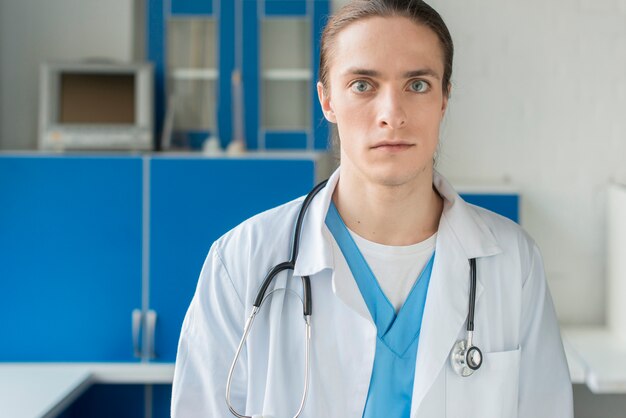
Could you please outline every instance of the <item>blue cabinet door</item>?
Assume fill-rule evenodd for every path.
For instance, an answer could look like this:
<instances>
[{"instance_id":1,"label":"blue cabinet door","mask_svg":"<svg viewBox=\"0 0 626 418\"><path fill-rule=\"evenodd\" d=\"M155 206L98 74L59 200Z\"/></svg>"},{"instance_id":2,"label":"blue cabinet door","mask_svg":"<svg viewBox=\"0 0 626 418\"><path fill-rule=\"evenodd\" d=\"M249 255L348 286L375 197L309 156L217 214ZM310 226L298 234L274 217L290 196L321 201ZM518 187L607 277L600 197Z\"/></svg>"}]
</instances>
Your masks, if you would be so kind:
<instances>
[{"instance_id":1,"label":"blue cabinet door","mask_svg":"<svg viewBox=\"0 0 626 418\"><path fill-rule=\"evenodd\" d=\"M82 418L86 417L93 418L131 418L146 417L145 398L145 386L133 384L120 385L100 384L96 384L87 389L75 402L66 408L57 418ZM169 416L170 415L155 415L153 410L153 418Z\"/></svg>"},{"instance_id":2,"label":"blue cabinet door","mask_svg":"<svg viewBox=\"0 0 626 418\"><path fill-rule=\"evenodd\" d=\"M147 385L127 384L121 385L97 384L91 387L64 411L57 418L112 418L135 418L148 416L154 418L170 418L170 409L172 385L166 384Z\"/></svg>"},{"instance_id":3,"label":"blue cabinet door","mask_svg":"<svg viewBox=\"0 0 626 418\"><path fill-rule=\"evenodd\" d=\"M242 30L243 58L242 69L244 92L245 135L247 146L251 149L262 149L325 150L329 148L329 131L317 98L317 89L316 84L319 77L319 61L321 32L330 12L330 0L255 0L242 2ZM280 22L286 20L291 20L308 29L306 36L310 47L305 61L309 62L307 68L299 68L302 63L294 67L293 55L299 52L288 39L303 36L303 33L288 33L272 39L274 43L266 44L262 37L268 34L263 31L264 24ZM302 118L297 125L303 123L307 126L294 126L287 120L284 126L280 126L284 117L294 116L288 109L300 109L302 96L308 100L302 114L295 115ZM276 64L268 57L263 57L264 53L270 55L276 54L282 57L277 68L273 68ZM273 116L264 121L263 113L277 106L277 110L270 112ZM288 70L310 71L310 76L304 77ZM281 101L286 104L276 105ZM273 120L280 117L280 121Z\"/></svg>"},{"instance_id":4,"label":"blue cabinet door","mask_svg":"<svg viewBox=\"0 0 626 418\"><path fill-rule=\"evenodd\" d=\"M157 361L171 362L175 360L177 344L184 315L193 295L202 265L212 243L223 234L251 216L307 193L315 181L315 164L313 160L192 159L156 158L151 161L151 182L150 306L157 312L156 345Z\"/></svg>"},{"instance_id":5,"label":"blue cabinet door","mask_svg":"<svg viewBox=\"0 0 626 418\"><path fill-rule=\"evenodd\" d=\"M170 11L171 15L178 16L203 15L211 15L215 6L214 1L210 0L170 0L170 5L171 9Z\"/></svg>"},{"instance_id":6,"label":"blue cabinet door","mask_svg":"<svg viewBox=\"0 0 626 418\"><path fill-rule=\"evenodd\" d=\"M154 108L157 149L161 148L160 140L168 105L167 89L172 87L169 73L167 52L169 24L174 20L189 20L216 19L218 30L215 39L205 39L201 42L216 42L219 53L217 73L216 97L219 97L219 103L215 103L216 111L216 132L195 129L184 131L176 129L176 135L194 149L200 148L204 140L212 135L218 135L223 147L227 146L232 137L231 104L231 76L233 71L235 58L234 48L235 2L231 0L148 0L146 9L147 25L146 56L154 64L155 76L154 93L155 101ZM185 48L190 45L169 45L174 48ZM193 54L202 54L197 51Z\"/></svg>"},{"instance_id":7,"label":"blue cabinet door","mask_svg":"<svg viewBox=\"0 0 626 418\"><path fill-rule=\"evenodd\" d=\"M2 343L0 347L0 361L130 361L134 359L131 332L131 311L141 305L141 160L137 158L0 156L0 317L2 321Z\"/></svg>"}]
</instances>

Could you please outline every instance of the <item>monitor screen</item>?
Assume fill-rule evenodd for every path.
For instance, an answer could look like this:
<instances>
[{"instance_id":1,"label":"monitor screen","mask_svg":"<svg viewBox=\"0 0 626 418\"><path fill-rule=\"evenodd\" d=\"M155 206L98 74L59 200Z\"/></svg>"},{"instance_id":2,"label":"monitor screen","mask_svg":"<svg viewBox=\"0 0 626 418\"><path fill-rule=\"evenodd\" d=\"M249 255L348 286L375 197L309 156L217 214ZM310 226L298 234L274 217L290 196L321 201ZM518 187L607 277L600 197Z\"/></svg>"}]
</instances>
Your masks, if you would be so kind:
<instances>
[{"instance_id":1,"label":"monitor screen","mask_svg":"<svg viewBox=\"0 0 626 418\"><path fill-rule=\"evenodd\" d=\"M63 72L60 79L59 94L59 104L58 123L65 124L128 124L132 125L136 124L135 105L135 74L125 74L79 73Z\"/></svg>"}]
</instances>

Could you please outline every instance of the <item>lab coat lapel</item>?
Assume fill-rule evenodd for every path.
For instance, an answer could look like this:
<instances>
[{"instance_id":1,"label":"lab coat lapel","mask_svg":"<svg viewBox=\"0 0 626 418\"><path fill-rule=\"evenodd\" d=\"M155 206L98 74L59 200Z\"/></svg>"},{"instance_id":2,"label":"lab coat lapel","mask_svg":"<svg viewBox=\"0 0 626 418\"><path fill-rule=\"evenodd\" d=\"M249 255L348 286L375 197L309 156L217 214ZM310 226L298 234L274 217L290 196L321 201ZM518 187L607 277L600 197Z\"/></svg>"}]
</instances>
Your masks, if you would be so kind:
<instances>
[{"instance_id":1,"label":"lab coat lapel","mask_svg":"<svg viewBox=\"0 0 626 418\"><path fill-rule=\"evenodd\" d=\"M460 334L464 335L469 306L470 276L469 258L477 258L476 305L479 305L484 286L484 275L481 275L480 258L494 255L500 253L501 249L491 232L474 209L460 198L444 178L435 172L434 185L444 200L444 207L438 230L435 259L424 312L417 355L411 413L414 418L422 402L447 361L450 353Z\"/></svg>"},{"instance_id":2,"label":"lab coat lapel","mask_svg":"<svg viewBox=\"0 0 626 418\"><path fill-rule=\"evenodd\" d=\"M361 317L369 322L371 326L376 326L373 320L362 295L346 261L344 257L338 257L333 259L332 285L334 294L347 306L354 311ZM340 254L341 252L334 238L327 228L326 233L332 246L336 247L332 254Z\"/></svg>"},{"instance_id":3,"label":"lab coat lapel","mask_svg":"<svg viewBox=\"0 0 626 418\"><path fill-rule=\"evenodd\" d=\"M416 361L415 375L412 404L412 417L419 408L421 402L438 376L460 332L466 324L466 320L468 312L469 278L470 273L469 262L446 221L442 219L436 245L436 254L425 306ZM483 290L482 283L477 279L476 300L478 304Z\"/></svg>"},{"instance_id":4,"label":"lab coat lapel","mask_svg":"<svg viewBox=\"0 0 626 418\"><path fill-rule=\"evenodd\" d=\"M327 184L311 202L303 221L301 233L300 247L294 269L293 275L297 277L310 276L315 274L325 269L332 268L332 247L325 232L326 228L324 221L329 208L333 193L339 178L339 169L337 169L328 180Z\"/></svg>"},{"instance_id":5,"label":"lab coat lapel","mask_svg":"<svg viewBox=\"0 0 626 418\"><path fill-rule=\"evenodd\" d=\"M366 305L355 282L352 278L348 265L342 257L334 259L334 250L333 246L337 245L325 223L325 219L329 208L333 193L339 179L340 169L339 167L330 177L326 186L311 203L303 223L300 248L294 271L294 276L312 275L326 268L332 269L332 289L335 295L347 306L372 324L372 320ZM317 309L314 304L313 310ZM311 286L315 286L314 281Z\"/></svg>"}]
</instances>

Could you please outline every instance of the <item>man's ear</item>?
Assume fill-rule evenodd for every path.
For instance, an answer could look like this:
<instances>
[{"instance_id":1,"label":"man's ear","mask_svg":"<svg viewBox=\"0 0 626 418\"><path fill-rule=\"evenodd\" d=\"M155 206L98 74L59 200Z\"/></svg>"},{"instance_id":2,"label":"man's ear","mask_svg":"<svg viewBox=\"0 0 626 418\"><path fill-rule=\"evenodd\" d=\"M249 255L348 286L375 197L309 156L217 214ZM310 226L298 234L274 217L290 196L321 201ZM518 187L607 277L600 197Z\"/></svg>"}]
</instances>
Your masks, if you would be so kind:
<instances>
[{"instance_id":1,"label":"man's ear","mask_svg":"<svg viewBox=\"0 0 626 418\"><path fill-rule=\"evenodd\" d=\"M329 122L333 123L337 123L335 113L334 113L330 99L330 95L326 93L328 91L324 87L322 83L318 81L317 84L317 89L318 97L324 116Z\"/></svg>"},{"instance_id":2,"label":"man's ear","mask_svg":"<svg viewBox=\"0 0 626 418\"><path fill-rule=\"evenodd\" d=\"M447 94L444 94L443 100L442 103L442 110L441 108L442 114L442 120L445 115L445 113L447 109L449 98L451 94L452 85L450 84L448 85Z\"/></svg>"}]
</instances>

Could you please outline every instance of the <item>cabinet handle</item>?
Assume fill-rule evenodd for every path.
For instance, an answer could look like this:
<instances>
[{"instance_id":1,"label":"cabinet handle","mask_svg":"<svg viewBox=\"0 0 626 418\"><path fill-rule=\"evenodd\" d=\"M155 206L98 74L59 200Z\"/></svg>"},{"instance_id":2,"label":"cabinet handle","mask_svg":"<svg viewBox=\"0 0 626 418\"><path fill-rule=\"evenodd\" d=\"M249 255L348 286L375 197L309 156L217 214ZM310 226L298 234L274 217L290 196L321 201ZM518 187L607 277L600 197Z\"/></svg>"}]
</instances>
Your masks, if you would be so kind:
<instances>
[{"instance_id":1,"label":"cabinet handle","mask_svg":"<svg viewBox=\"0 0 626 418\"><path fill-rule=\"evenodd\" d=\"M157 356L155 352L155 333L156 327L157 315L156 311L152 310L148 310L146 313L146 320L147 354L149 359L155 359Z\"/></svg>"},{"instance_id":2,"label":"cabinet handle","mask_svg":"<svg viewBox=\"0 0 626 418\"><path fill-rule=\"evenodd\" d=\"M141 351L140 336L141 332L142 322L142 311L139 309L134 309L132 312L132 334L134 357L137 358L142 358Z\"/></svg>"}]
</instances>

